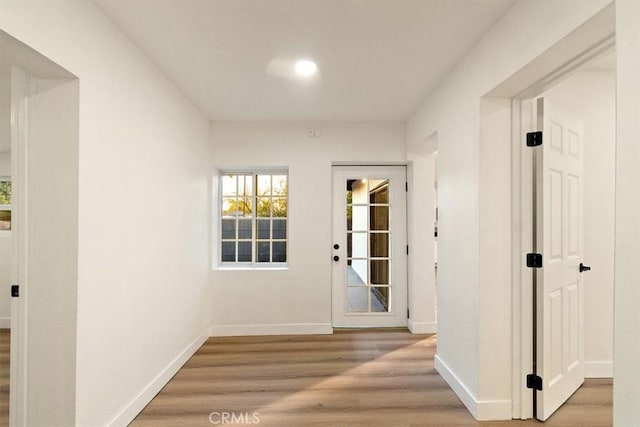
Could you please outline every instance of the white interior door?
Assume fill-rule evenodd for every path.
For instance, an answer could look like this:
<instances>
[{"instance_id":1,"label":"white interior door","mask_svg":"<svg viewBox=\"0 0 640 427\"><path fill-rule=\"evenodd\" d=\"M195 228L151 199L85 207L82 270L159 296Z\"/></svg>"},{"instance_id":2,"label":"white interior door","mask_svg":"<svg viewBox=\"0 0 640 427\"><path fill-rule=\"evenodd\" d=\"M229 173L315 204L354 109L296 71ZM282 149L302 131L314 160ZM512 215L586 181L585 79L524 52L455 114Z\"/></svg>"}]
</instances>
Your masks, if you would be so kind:
<instances>
[{"instance_id":1,"label":"white interior door","mask_svg":"<svg viewBox=\"0 0 640 427\"><path fill-rule=\"evenodd\" d=\"M394 327L407 325L407 291L406 170L404 166L387 167L333 167L332 276L332 322L334 327Z\"/></svg>"},{"instance_id":2,"label":"white interior door","mask_svg":"<svg viewBox=\"0 0 640 427\"><path fill-rule=\"evenodd\" d=\"M537 271L536 316L536 353L537 375L542 378L542 390L536 393L536 418L544 421L580 387L584 380L583 282L580 268L583 251L583 127L579 121L540 98L537 105L539 121L543 126L543 145L536 148L536 228L537 250L543 254L543 267Z\"/></svg>"}]
</instances>

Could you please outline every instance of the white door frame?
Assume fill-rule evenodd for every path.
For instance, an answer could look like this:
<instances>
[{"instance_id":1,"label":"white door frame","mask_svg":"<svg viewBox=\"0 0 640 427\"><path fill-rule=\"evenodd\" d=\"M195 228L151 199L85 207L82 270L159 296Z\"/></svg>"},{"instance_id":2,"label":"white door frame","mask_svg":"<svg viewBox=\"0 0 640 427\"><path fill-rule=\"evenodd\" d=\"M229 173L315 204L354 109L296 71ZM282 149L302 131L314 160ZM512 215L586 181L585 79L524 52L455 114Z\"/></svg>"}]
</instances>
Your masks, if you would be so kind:
<instances>
[{"instance_id":1,"label":"white door frame","mask_svg":"<svg viewBox=\"0 0 640 427\"><path fill-rule=\"evenodd\" d=\"M407 192L403 189L407 181L407 170L406 165L332 165L332 240L331 245L338 244L340 249L332 249L332 258L337 255L338 261L332 260L332 284L331 289L332 327L372 327L407 326L408 318L407 314L408 300L408 259L405 249L407 242ZM336 185L336 179L352 173L354 178L392 178L389 202L391 207L399 202L403 212L392 210L389 231L399 226L400 234L392 234L389 244L392 267L390 273L391 287L391 312L377 313L353 313L345 315L344 310L336 316L336 305L344 301L335 294L339 283L342 291L343 282L336 279L338 275L336 269L338 265L344 265L347 259L346 227L344 232L336 229L339 219L344 219L344 212L342 207L335 206L338 194L334 194ZM401 168L403 179L399 180ZM348 318L350 323L344 324Z\"/></svg>"},{"instance_id":2,"label":"white door frame","mask_svg":"<svg viewBox=\"0 0 640 427\"><path fill-rule=\"evenodd\" d=\"M533 395L532 390L526 388L525 376L531 373L533 362L533 328L534 322L532 285L533 277L531 269L526 267L524 254L532 251L533 221L533 151L524 144L526 131L537 130L538 114L535 103L529 101L555 85L576 71L580 66L612 49L615 44L615 37L611 35L599 41L586 50L575 52L575 56L549 74L532 82L525 90L512 98L511 108L512 128L512 280L513 359L512 370L512 409L513 419L528 419L534 416L532 407Z\"/></svg>"}]
</instances>

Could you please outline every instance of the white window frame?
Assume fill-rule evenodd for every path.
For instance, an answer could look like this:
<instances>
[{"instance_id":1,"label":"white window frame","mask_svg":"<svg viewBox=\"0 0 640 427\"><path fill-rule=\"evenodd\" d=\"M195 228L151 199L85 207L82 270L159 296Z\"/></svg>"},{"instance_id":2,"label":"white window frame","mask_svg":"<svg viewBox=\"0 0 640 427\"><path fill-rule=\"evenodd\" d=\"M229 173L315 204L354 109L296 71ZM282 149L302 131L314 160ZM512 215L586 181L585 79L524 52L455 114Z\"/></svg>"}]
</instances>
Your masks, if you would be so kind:
<instances>
[{"instance_id":1,"label":"white window frame","mask_svg":"<svg viewBox=\"0 0 640 427\"><path fill-rule=\"evenodd\" d=\"M220 169L217 174L217 193L216 214L213 219L217 221L216 229L217 233L214 239L215 248L215 268L220 270L231 269L249 269L256 270L265 269L269 270L288 269L290 253L289 248L289 242L290 206L289 202L290 178L288 168L265 168L250 169L240 168L238 169ZM222 243L227 240L236 242L246 240L237 238L238 229L236 229L236 239L222 239L223 204L225 197L223 193L223 181L222 177L227 175L239 175L252 176L253 186L252 203L253 215L250 220L252 225L251 250L251 261L222 261ZM257 175L268 175L272 176L283 175L287 177L287 184L286 201L287 211L285 217L274 217L272 212L270 217L257 217L257 201L258 197L281 198L272 194L268 196L258 196L256 179ZM272 242L285 242L286 262L272 262L273 254ZM257 245L260 241L270 243L270 262L257 262ZM258 239L257 223L258 219L270 219L270 239ZM273 239L273 223L274 219L286 221L286 231L284 239ZM236 260L238 255L236 246Z\"/></svg>"}]
</instances>

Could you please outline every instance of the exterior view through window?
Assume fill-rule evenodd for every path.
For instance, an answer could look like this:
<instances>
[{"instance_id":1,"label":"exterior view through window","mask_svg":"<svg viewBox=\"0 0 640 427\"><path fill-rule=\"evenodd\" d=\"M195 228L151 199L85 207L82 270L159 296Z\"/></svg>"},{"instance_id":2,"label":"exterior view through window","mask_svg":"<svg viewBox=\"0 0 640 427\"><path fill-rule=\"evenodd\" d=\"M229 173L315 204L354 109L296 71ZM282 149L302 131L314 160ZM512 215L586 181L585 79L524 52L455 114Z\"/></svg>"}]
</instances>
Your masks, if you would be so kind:
<instances>
[{"instance_id":1,"label":"exterior view through window","mask_svg":"<svg viewBox=\"0 0 640 427\"><path fill-rule=\"evenodd\" d=\"M287 262L288 175L284 171L271 172L225 172L220 174L221 190L220 259L221 264L283 264Z\"/></svg>"},{"instance_id":2,"label":"exterior view through window","mask_svg":"<svg viewBox=\"0 0 640 427\"><path fill-rule=\"evenodd\" d=\"M11 225L12 211L11 204L12 204L11 197L12 199L11 181L7 178L0 178L0 231L7 231L11 230Z\"/></svg>"}]
</instances>

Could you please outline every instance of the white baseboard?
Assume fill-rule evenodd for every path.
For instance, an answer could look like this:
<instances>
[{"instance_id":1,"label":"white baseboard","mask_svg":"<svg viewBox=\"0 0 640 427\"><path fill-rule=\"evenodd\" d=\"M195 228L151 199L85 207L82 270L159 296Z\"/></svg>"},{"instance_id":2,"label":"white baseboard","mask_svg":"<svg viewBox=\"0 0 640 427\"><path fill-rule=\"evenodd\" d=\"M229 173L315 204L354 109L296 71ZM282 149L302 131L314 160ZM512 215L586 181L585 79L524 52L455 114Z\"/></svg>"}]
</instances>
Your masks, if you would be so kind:
<instances>
[{"instance_id":1,"label":"white baseboard","mask_svg":"<svg viewBox=\"0 0 640 427\"><path fill-rule=\"evenodd\" d=\"M412 334L424 334L437 333L437 323L433 322L415 322L408 318L408 328Z\"/></svg>"},{"instance_id":2,"label":"white baseboard","mask_svg":"<svg viewBox=\"0 0 640 427\"><path fill-rule=\"evenodd\" d=\"M171 379L177 372L204 343L208 338L206 330L191 343L137 395L121 412L108 423L109 426L122 426L127 425L131 422Z\"/></svg>"},{"instance_id":3,"label":"white baseboard","mask_svg":"<svg viewBox=\"0 0 640 427\"><path fill-rule=\"evenodd\" d=\"M9 318L0 318L0 329L10 329L11 327L11 319Z\"/></svg>"},{"instance_id":4,"label":"white baseboard","mask_svg":"<svg viewBox=\"0 0 640 427\"><path fill-rule=\"evenodd\" d=\"M435 368L456 394L461 400L475 419L479 421L487 421L508 420L512 420L512 403L510 399L498 400L478 400L476 397L464 384L442 359L436 354L434 358Z\"/></svg>"},{"instance_id":5,"label":"white baseboard","mask_svg":"<svg viewBox=\"0 0 640 427\"><path fill-rule=\"evenodd\" d=\"M585 369L585 378L613 378L613 361L584 361Z\"/></svg>"},{"instance_id":6,"label":"white baseboard","mask_svg":"<svg viewBox=\"0 0 640 427\"><path fill-rule=\"evenodd\" d=\"M218 336L241 336L264 335L292 335L315 334L333 334L333 328L330 323L303 323L299 324L260 324L238 325L221 325L211 326L209 330L209 335L213 337Z\"/></svg>"}]
</instances>

